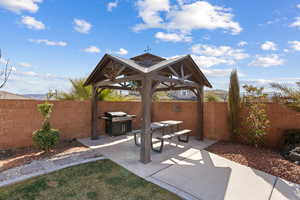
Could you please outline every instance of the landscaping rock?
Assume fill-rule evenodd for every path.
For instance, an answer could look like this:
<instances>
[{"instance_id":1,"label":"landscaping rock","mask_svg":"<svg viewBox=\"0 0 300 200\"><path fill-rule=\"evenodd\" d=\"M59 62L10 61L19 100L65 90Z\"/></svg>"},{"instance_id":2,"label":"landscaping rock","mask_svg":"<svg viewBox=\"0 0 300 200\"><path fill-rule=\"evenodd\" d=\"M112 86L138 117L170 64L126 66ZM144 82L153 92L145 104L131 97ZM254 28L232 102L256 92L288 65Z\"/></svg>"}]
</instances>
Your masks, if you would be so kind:
<instances>
[{"instance_id":1,"label":"landscaping rock","mask_svg":"<svg viewBox=\"0 0 300 200\"><path fill-rule=\"evenodd\" d=\"M294 162L300 163L300 147L297 147L291 151L290 152L288 157L289 159L290 160Z\"/></svg>"}]
</instances>

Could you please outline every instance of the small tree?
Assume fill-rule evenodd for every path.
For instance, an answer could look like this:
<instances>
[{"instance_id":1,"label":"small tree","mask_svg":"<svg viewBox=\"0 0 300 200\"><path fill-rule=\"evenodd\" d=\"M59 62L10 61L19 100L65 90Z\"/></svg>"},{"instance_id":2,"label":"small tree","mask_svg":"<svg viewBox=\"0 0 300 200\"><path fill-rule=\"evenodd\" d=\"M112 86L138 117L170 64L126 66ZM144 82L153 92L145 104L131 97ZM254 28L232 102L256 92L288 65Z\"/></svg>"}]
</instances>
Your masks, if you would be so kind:
<instances>
[{"instance_id":1,"label":"small tree","mask_svg":"<svg viewBox=\"0 0 300 200\"><path fill-rule=\"evenodd\" d=\"M12 71L12 67L9 64L9 60L6 60L2 59L2 53L0 48L0 88L3 88L7 82ZM1 68L1 64L4 64L3 68L2 66Z\"/></svg>"},{"instance_id":2,"label":"small tree","mask_svg":"<svg viewBox=\"0 0 300 200\"><path fill-rule=\"evenodd\" d=\"M57 93L56 98L59 100L79 100L81 101L86 100L90 100L92 96L92 86L84 86L85 79L84 78L80 78L78 79L70 79L71 85L72 86L70 91L68 92L63 92ZM115 91L108 89L104 89L98 96L98 100L103 101L121 101L129 99L121 95L118 95Z\"/></svg>"},{"instance_id":3,"label":"small tree","mask_svg":"<svg viewBox=\"0 0 300 200\"><path fill-rule=\"evenodd\" d=\"M38 105L38 110L42 115L44 118L43 125L42 123L42 128L38 130L33 133L33 140L37 147L45 151L45 152L49 152L49 150L57 145L59 138L59 134L58 130L54 129L52 129L49 121L53 106L53 104L51 104L46 101L45 103L41 104Z\"/></svg>"},{"instance_id":4,"label":"small tree","mask_svg":"<svg viewBox=\"0 0 300 200\"><path fill-rule=\"evenodd\" d=\"M216 94L212 93L207 93L209 94L206 94L204 99L205 99L206 102L219 102L220 101L218 96Z\"/></svg>"},{"instance_id":5,"label":"small tree","mask_svg":"<svg viewBox=\"0 0 300 200\"><path fill-rule=\"evenodd\" d=\"M290 88L284 85L276 83L272 83L271 86L273 88L280 91L278 92L280 93L276 93L273 95L276 99L278 103L282 103L287 107L292 110L299 112L300 112L300 82L296 82L297 88Z\"/></svg>"},{"instance_id":6,"label":"small tree","mask_svg":"<svg viewBox=\"0 0 300 200\"><path fill-rule=\"evenodd\" d=\"M234 141L239 133L240 124L240 120L241 116L240 117L241 110L241 106L240 89L237 71L235 70L234 69L231 73L230 77L230 81L228 97L228 107L229 117L228 115L230 127L231 137L232 141L233 139Z\"/></svg>"},{"instance_id":7,"label":"small tree","mask_svg":"<svg viewBox=\"0 0 300 200\"><path fill-rule=\"evenodd\" d=\"M243 99L243 104L246 109L247 114L245 119L244 124L246 127L246 135L249 141L247 141L251 144L256 146L264 143L264 138L266 134L266 130L270 127L270 122L267 117L265 101L267 97L267 94L263 93L264 87L258 88L250 85L246 85L242 87L245 89L246 93Z\"/></svg>"}]
</instances>

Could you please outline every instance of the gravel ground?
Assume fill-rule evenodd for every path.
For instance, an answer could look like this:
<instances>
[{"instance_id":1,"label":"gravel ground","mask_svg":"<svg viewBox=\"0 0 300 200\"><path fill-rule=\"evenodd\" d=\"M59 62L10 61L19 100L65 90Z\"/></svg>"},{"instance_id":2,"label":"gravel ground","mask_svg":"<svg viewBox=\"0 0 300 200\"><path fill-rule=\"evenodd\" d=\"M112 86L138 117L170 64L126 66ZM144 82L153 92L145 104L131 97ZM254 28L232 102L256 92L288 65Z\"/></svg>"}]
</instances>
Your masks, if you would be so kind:
<instances>
[{"instance_id":1,"label":"gravel ground","mask_svg":"<svg viewBox=\"0 0 300 200\"><path fill-rule=\"evenodd\" d=\"M83 146L83 145L76 141L63 141L65 142L60 142L60 144L53 150L48 153L47 154L42 151L41 151L34 147L19 148L15 149L4 150L0 150L0 172L4 171L8 169L26 164L28 164L35 160L38 160L54 156L60 156L71 153L75 152L79 152L87 149L87 147Z\"/></svg>"},{"instance_id":2,"label":"gravel ground","mask_svg":"<svg viewBox=\"0 0 300 200\"><path fill-rule=\"evenodd\" d=\"M227 143L223 142L219 142L205 149L211 152L219 155L228 159L236 162L265 172L284 179L295 183L300 184L300 166L293 163L285 159L276 151L264 148L258 148L246 145L241 144Z\"/></svg>"}]
</instances>

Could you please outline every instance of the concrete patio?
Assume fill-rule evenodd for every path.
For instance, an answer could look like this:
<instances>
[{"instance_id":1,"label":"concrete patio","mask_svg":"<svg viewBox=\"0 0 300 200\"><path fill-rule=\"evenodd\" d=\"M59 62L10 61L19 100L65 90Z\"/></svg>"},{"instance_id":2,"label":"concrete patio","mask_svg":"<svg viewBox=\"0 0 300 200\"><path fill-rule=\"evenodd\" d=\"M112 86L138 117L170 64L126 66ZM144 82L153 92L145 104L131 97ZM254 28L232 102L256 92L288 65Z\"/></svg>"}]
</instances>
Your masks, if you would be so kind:
<instances>
[{"instance_id":1,"label":"concrete patio","mask_svg":"<svg viewBox=\"0 0 300 200\"><path fill-rule=\"evenodd\" d=\"M231 161L209 152L204 149L216 141L206 140L201 142L191 138L190 143L178 143L175 139L168 143L161 154L152 151L152 162L148 164L142 164L139 160L140 148L134 145L133 136L127 135L128 136L110 137L103 137L98 140L90 140L89 138L78 140L83 144L93 149L139 176L159 185L171 191L176 193L184 199L199 200L219 200L223 199L232 200L251 200L255 199L260 200L282 200L287 199L292 200L296 200L300 199L300 186L283 180L279 178L263 172L239 164Z\"/></svg>"}]
</instances>

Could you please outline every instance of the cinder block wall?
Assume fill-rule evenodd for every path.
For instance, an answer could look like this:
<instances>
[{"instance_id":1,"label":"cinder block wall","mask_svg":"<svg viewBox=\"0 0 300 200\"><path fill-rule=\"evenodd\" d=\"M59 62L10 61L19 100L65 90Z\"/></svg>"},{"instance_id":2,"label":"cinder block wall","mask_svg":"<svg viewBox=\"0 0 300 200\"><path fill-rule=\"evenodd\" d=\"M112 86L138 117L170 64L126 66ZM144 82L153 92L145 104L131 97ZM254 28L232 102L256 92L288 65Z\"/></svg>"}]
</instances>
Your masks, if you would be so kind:
<instances>
[{"instance_id":1,"label":"cinder block wall","mask_svg":"<svg viewBox=\"0 0 300 200\"><path fill-rule=\"evenodd\" d=\"M43 101L27 100L0 100L0 149L29 146L32 145L32 132L42 127L41 126L43 120L41 114L37 110L37 105L44 102ZM52 127L60 130L61 136L62 139L66 139L88 137L90 132L90 109L90 102L68 101L53 101L54 106L52 115L51 116L51 121Z\"/></svg>"},{"instance_id":2,"label":"cinder block wall","mask_svg":"<svg viewBox=\"0 0 300 200\"><path fill-rule=\"evenodd\" d=\"M40 114L37 110L37 105L44 101L26 100L0 100L0 149L29 146L33 144L31 137L33 131L39 129L42 123L42 118ZM52 101L54 108L51 118L52 126L60 130L62 139L82 138L90 136L91 118L91 109L89 101ZM191 129L195 135L197 126L197 106L196 102L153 102L152 121L171 120L180 120L184 121L182 128ZM288 110L283 106L276 104L268 104L267 109L268 115L271 122L271 127L268 131L267 140L267 145L274 147L278 146L283 129L292 128L300 128L300 113ZM227 103L205 103L204 108L204 134L206 138L221 140L228 140L230 135L227 120ZM139 102L98 102L98 115L108 111L123 111L128 113L137 115L137 119L134 122L134 128L140 128L141 106ZM98 125L97 129L100 134L104 135L104 120L98 119Z\"/></svg>"}]
</instances>

